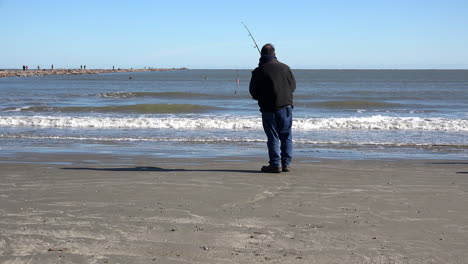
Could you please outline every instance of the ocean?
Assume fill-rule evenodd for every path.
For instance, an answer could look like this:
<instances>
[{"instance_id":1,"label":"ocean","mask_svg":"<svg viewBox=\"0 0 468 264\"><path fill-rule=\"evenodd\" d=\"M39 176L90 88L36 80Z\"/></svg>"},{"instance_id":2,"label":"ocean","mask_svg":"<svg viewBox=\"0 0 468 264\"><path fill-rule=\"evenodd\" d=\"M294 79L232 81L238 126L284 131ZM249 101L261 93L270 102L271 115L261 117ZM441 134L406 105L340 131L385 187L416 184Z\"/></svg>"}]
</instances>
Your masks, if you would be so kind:
<instances>
[{"instance_id":1,"label":"ocean","mask_svg":"<svg viewBox=\"0 0 468 264\"><path fill-rule=\"evenodd\" d=\"M30 153L94 153L179 158L264 157L267 162L266 139L262 129L260 114L256 101L251 99L248 90L251 70L176 70L172 71L81 75L59 75L0 79L0 156L12 158ZM468 70L293 70L298 85L294 95L293 130L294 156L313 159L328 158L355 159L468 159Z\"/></svg>"}]
</instances>

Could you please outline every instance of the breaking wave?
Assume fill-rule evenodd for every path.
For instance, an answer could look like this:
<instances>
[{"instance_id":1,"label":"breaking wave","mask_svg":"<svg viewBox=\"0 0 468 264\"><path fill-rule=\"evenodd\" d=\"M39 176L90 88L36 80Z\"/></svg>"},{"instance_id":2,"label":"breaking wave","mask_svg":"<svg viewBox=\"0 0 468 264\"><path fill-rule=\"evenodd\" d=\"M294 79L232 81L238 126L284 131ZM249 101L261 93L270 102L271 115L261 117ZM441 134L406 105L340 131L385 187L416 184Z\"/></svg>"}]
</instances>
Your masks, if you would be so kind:
<instances>
[{"instance_id":1,"label":"breaking wave","mask_svg":"<svg viewBox=\"0 0 468 264\"><path fill-rule=\"evenodd\" d=\"M62 116L2 116L0 119L0 126L9 127L34 127L69 128L140 129L166 129L189 130L219 129L222 130L244 130L248 129L257 130L262 130L262 123L259 117L208 116L186 117L140 117L136 118L110 117L84 117ZM426 131L438 131L457 132L468 131L468 119L429 118L409 117L393 117L377 115L369 117L329 118L294 118L293 129L302 131L319 130L401 130Z\"/></svg>"}]
</instances>

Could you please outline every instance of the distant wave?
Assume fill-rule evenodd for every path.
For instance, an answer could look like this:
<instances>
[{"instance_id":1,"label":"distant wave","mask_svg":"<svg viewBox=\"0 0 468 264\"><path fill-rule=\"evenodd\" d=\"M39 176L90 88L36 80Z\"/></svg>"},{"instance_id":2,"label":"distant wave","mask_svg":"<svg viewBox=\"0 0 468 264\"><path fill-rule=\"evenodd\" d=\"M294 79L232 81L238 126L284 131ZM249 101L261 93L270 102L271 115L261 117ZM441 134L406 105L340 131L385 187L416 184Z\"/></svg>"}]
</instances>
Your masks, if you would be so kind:
<instances>
[{"instance_id":1,"label":"distant wave","mask_svg":"<svg viewBox=\"0 0 468 264\"><path fill-rule=\"evenodd\" d=\"M147 97L154 97L159 98L157 97L170 98L192 98L197 97L195 98L207 97L210 95L201 93L183 92L105 92L107 93L102 93L98 94L99 97L110 98L124 98Z\"/></svg>"},{"instance_id":2,"label":"distant wave","mask_svg":"<svg viewBox=\"0 0 468 264\"><path fill-rule=\"evenodd\" d=\"M300 102L297 103L299 106L325 108L336 109L361 109L384 108L394 108L403 106L397 103L391 103L378 101L356 100L346 100L342 101L329 101L321 102L305 103L301 104Z\"/></svg>"},{"instance_id":3,"label":"distant wave","mask_svg":"<svg viewBox=\"0 0 468 264\"><path fill-rule=\"evenodd\" d=\"M102 128L117 129L121 128L130 129L167 129L190 130L216 129L233 130L245 130L247 129L262 130L261 118L257 117L208 116L194 117L171 117L151 118L147 117L133 118L91 117L42 116L2 116L0 119L0 126L15 127L15 126L30 127L77 128ZM455 132L468 131L468 119L427 118L409 117L393 117L376 115L369 117L329 118L296 118L293 125L294 129L303 131L316 130L325 130L329 129L338 130L404 130L427 131L440 131Z\"/></svg>"},{"instance_id":4,"label":"distant wave","mask_svg":"<svg viewBox=\"0 0 468 264\"><path fill-rule=\"evenodd\" d=\"M208 106L189 104L136 104L134 105L103 106L101 107L72 107L74 106L66 107L58 107L36 106L27 107L19 108L6 108L1 111L8 112L14 111L29 112L68 112L66 113L75 112L117 112L115 113L124 112L134 113L149 114L160 113L164 114L169 113L199 113L219 108Z\"/></svg>"}]
</instances>

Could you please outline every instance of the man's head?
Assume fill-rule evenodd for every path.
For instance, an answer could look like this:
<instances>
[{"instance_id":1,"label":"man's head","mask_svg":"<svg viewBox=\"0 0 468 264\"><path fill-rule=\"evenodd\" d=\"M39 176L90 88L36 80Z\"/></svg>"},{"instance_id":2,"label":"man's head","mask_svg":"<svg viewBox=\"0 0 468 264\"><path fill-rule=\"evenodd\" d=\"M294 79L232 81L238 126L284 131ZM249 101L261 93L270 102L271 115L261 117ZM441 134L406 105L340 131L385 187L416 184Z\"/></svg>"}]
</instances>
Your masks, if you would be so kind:
<instances>
[{"instance_id":1,"label":"man's head","mask_svg":"<svg viewBox=\"0 0 468 264\"><path fill-rule=\"evenodd\" d=\"M262 47L261 51L261 55L275 56L275 49L273 45L269 43L267 44L266 44Z\"/></svg>"}]
</instances>

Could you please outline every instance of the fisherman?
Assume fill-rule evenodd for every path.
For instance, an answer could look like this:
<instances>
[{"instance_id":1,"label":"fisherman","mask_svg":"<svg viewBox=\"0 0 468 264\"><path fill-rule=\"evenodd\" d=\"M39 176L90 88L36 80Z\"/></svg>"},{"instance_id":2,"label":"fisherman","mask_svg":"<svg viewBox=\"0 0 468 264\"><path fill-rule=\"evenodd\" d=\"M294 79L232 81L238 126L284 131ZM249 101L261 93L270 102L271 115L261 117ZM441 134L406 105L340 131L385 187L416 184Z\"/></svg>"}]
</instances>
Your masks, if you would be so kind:
<instances>
[{"instance_id":1,"label":"fisherman","mask_svg":"<svg viewBox=\"0 0 468 264\"><path fill-rule=\"evenodd\" d=\"M262 120L264 131L267 137L267 143L269 158L269 165L261 167L261 172L272 173L289 172L292 158L292 123L293 93L296 87L295 79L289 66L278 61L276 57L275 49L272 44L265 44L262 48L260 54L259 66L252 72L249 89L251 95L254 100L257 100L262 114Z\"/></svg>"}]
</instances>

